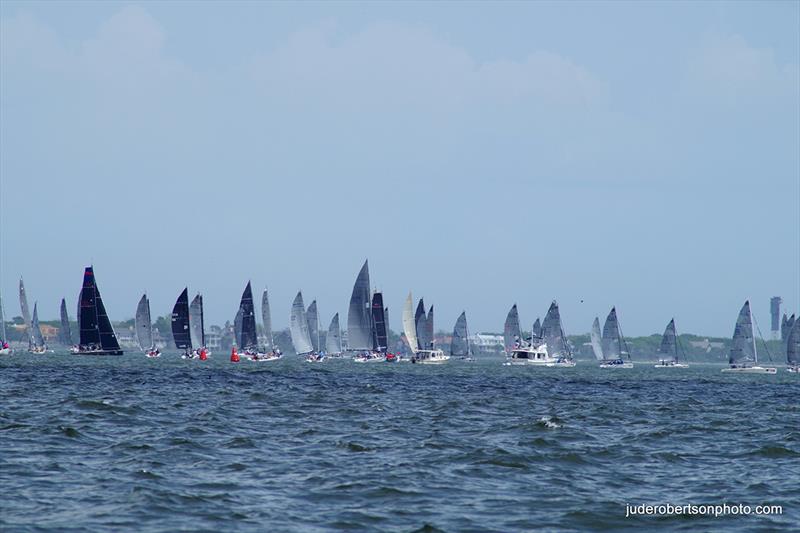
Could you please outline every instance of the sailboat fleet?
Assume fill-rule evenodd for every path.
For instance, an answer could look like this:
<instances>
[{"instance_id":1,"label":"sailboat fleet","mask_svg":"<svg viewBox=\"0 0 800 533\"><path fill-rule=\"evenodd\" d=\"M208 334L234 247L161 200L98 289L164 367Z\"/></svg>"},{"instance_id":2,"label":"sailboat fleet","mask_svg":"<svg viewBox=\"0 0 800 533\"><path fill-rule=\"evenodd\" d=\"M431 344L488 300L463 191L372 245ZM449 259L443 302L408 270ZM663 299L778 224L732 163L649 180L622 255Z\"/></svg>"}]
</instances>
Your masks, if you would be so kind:
<instances>
[{"instance_id":1,"label":"sailboat fleet","mask_svg":"<svg viewBox=\"0 0 800 533\"><path fill-rule=\"evenodd\" d=\"M427 308L421 298L414 307L412 292L407 295L402 313L403 336L410 358L404 358L389 349L388 311L381 291L373 290L370 284L368 261L365 261L355 280L348 310L347 325L348 342L345 348L338 312L334 314L326 331L322 329L317 299L305 308L302 292L298 291L291 308L289 329L295 352L309 362L322 362L331 358L341 358L349 350L353 361L360 363L403 361L422 364L442 364L451 360L474 361L465 311L459 315L454 326L448 353L436 347L434 336L434 306ZM530 336L523 337L516 303L508 312L504 326L505 366L576 367L572 349L565 334L558 304L553 300L542 322L538 317L532 326ZM60 327L57 341L78 355L122 355L123 351L106 312L92 266L85 268L77 312L78 342L74 342L65 298L60 301ZM263 346L259 343L251 285L249 281L243 292L233 325L235 340L230 361L276 361L283 357L273 338L270 303L267 288L262 293ZM171 314L171 331L175 347L183 352L181 358L205 360L211 355L206 345L204 323L203 296L199 293L189 302L187 287L177 298ZM777 374L777 368L760 364L749 300L745 301L736 320L726 373L761 374ZM599 318L595 316L590 333L590 345L601 369L633 369L629 350L621 329L616 307L612 307L601 330ZM140 350L148 357L157 358L162 354L155 342L149 299L145 292L138 302L134 322L135 338ZM48 351L39 322L37 301L30 312L24 281L20 277L19 288L20 307L30 354L42 354ZM667 324L656 352L659 358L655 368L688 368L673 318ZM786 323L788 333L785 344L787 373L800 374L800 319ZM0 355L12 354L6 334L3 305L0 297Z\"/></svg>"}]
</instances>

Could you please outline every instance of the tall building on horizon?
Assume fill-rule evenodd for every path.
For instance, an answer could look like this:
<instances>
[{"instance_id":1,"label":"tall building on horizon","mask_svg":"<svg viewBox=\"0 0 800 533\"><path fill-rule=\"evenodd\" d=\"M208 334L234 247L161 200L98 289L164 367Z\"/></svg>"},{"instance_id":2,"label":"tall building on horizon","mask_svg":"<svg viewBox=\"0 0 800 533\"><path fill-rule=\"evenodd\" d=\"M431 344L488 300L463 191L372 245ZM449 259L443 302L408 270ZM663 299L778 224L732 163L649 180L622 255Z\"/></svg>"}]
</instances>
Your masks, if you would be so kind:
<instances>
[{"instance_id":1,"label":"tall building on horizon","mask_svg":"<svg viewBox=\"0 0 800 533\"><path fill-rule=\"evenodd\" d=\"M782 302L781 297L777 296L771 298L770 302L771 316L771 337L773 340L777 340L781 338L780 306Z\"/></svg>"}]
</instances>

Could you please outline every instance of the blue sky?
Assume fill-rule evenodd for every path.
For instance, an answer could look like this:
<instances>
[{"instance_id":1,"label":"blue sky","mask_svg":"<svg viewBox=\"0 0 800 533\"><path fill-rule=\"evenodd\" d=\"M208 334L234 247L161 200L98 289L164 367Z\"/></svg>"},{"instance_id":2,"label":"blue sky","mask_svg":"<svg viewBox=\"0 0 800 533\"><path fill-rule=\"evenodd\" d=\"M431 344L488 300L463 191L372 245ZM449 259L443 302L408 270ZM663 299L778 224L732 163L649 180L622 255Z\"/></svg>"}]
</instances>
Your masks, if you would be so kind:
<instances>
[{"instance_id":1,"label":"blue sky","mask_svg":"<svg viewBox=\"0 0 800 533\"><path fill-rule=\"evenodd\" d=\"M615 304L626 335L661 332L672 315L681 331L730 336L741 303L748 297L766 335L769 296L781 295L790 311L800 307L800 2L497 3L131 3L0 3L0 283L7 315L19 314L15 288L21 274L45 318L55 318L62 295L73 309L84 266L93 262L112 320L131 317L141 291L148 290L154 314L167 314L183 286L204 293L209 321L232 320L245 281L272 289L274 322L286 325L294 292L302 288L306 302L316 297L325 323L335 311L345 314L352 283L365 257L370 260L373 285L385 291L393 329L400 330L400 307L409 289L436 306L437 328L449 329L464 308L472 331L500 330L508 308L516 301L525 324L544 314L551 299L558 299L568 333L585 332Z\"/></svg>"}]
</instances>

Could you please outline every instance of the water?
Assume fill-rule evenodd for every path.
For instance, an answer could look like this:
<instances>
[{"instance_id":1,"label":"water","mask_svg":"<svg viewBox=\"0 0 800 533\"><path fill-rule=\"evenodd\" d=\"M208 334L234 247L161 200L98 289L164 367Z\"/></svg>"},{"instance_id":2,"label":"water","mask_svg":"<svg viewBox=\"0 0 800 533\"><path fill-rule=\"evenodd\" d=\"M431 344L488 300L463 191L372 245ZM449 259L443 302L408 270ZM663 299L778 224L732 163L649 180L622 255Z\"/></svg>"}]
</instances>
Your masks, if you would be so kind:
<instances>
[{"instance_id":1,"label":"water","mask_svg":"<svg viewBox=\"0 0 800 533\"><path fill-rule=\"evenodd\" d=\"M100 358L63 355L32 356L26 354L0 358L0 527L3 531L78 528L97 530L175 531L179 529L262 531L428 531L613 530L635 526L673 530L739 529L788 530L797 526L800 508L800 378L780 370L777 376L740 376L721 374L719 365L663 370L642 363L631 370L601 370L588 361L571 370L503 367L497 359L437 366L369 364L335 361L311 365L289 357L276 363L230 363L219 353L206 363L179 360L174 354L151 361L138 354ZM723 504L782 504L783 516L625 518L625 504Z\"/></svg>"}]
</instances>

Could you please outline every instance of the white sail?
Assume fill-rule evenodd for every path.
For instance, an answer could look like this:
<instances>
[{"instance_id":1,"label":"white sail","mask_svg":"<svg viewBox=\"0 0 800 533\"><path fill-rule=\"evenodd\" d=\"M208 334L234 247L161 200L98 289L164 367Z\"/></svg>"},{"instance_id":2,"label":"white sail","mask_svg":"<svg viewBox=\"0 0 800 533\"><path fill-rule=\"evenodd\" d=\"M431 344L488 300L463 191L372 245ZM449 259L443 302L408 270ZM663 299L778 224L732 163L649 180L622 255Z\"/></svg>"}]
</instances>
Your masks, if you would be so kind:
<instances>
[{"instance_id":1,"label":"white sail","mask_svg":"<svg viewBox=\"0 0 800 533\"><path fill-rule=\"evenodd\" d=\"M2 302L2 297L0 297L0 342L7 342L5 323L5 317Z\"/></svg>"},{"instance_id":2,"label":"white sail","mask_svg":"<svg viewBox=\"0 0 800 533\"><path fill-rule=\"evenodd\" d=\"M135 318L135 329L138 343L141 350L146 351L154 348L149 300L144 293L137 306Z\"/></svg>"},{"instance_id":3,"label":"white sail","mask_svg":"<svg viewBox=\"0 0 800 533\"><path fill-rule=\"evenodd\" d=\"M265 288L262 295L262 318L264 333L266 340L266 347L267 351L274 350L274 343L273 339L270 308L267 289Z\"/></svg>"},{"instance_id":4,"label":"white sail","mask_svg":"<svg viewBox=\"0 0 800 533\"><path fill-rule=\"evenodd\" d=\"M205 345L204 332L203 302L202 295L197 294L190 304L189 310L190 337L192 346L199 349Z\"/></svg>"},{"instance_id":5,"label":"white sail","mask_svg":"<svg viewBox=\"0 0 800 533\"><path fill-rule=\"evenodd\" d=\"M28 304L28 302L24 285L22 278L20 278L19 287L19 297L22 316L26 329L26 334L28 338L30 348L35 347L35 342L33 334L32 321Z\"/></svg>"},{"instance_id":6,"label":"white sail","mask_svg":"<svg viewBox=\"0 0 800 533\"><path fill-rule=\"evenodd\" d=\"M339 314L336 313L331 321L326 338L326 352L329 354L338 354L342 353L341 332L339 322Z\"/></svg>"},{"instance_id":7,"label":"white sail","mask_svg":"<svg viewBox=\"0 0 800 533\"><path fill-rule=\"evenodd\" d=\"M599 318L595 317L592 327L590 336L591 340L591 346L596 359L600 360L604 359L603 353L600 327L599 322Z\"/></svg>"},{"instance_id":8,"label":"white sail","mask_svg":"<svg viewBox=\"0 0 800 533\"><path fill-rule=\"evenodd\" d=\"M292 342L297 354L301 355L313 352L314 350L309 333L308 322L301 292L298 292L292 306L290 321L290 330Z\"/></svg>"},{"instance_id":9,"label":"white sail","mask_svg":"<svg viewBox=\"0 0 800 533\"><path fill-rule=\"evenodd\" d=\"M309 335L313 349L313 351L318 352L320 351L319 319L316 300L314 300L308 307L306 311L306 316L308 324Z\"/></svg>"},{"instance_id":10,"label":"white sail","mask_svg":"<svg viewBox=\"0 0 800 533\"><path fill-rule=\"evenodd\" d=\"M412 295L410 292L404 305L402 318L404 334L411 350L415 353L418 349L418 343L413 304Z\"/></svg>"}]
</instances>

